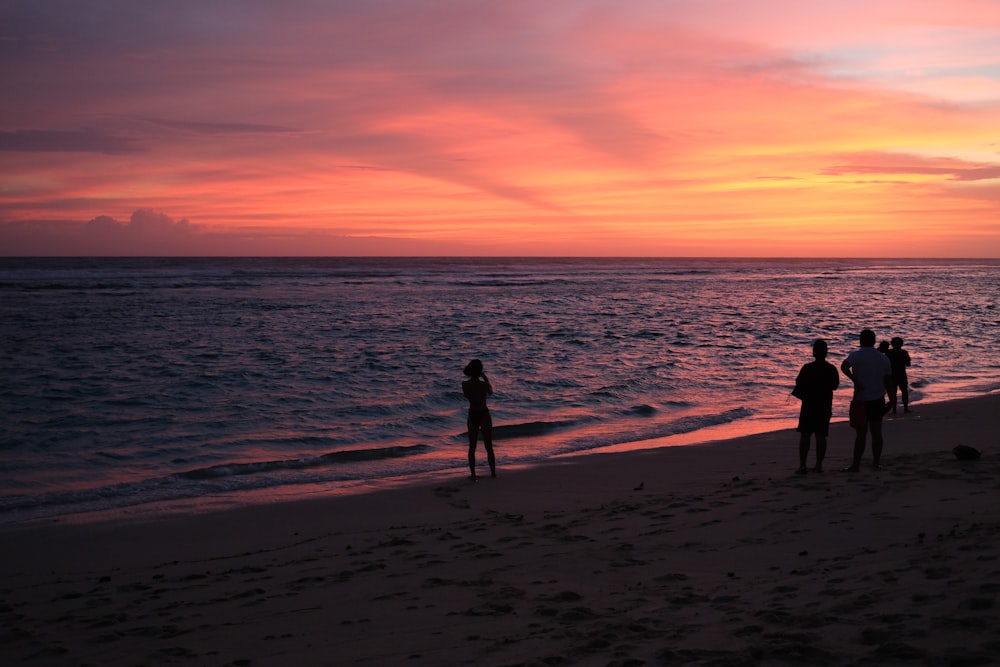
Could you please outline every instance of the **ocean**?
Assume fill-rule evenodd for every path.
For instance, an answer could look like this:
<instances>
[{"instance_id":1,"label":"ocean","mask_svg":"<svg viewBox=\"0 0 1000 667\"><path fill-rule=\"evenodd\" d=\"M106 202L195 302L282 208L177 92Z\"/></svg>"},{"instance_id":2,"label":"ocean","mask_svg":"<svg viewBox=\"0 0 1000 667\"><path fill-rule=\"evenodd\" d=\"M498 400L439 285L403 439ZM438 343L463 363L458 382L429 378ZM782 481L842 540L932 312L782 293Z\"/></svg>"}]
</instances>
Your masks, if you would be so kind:
<instances>
[{"instance_id":1,"label":"ocean","mask_svg":"<svg viewBox=\"0 0 1000 667\"><path fill-rule=\"evenodd\" d=\"M481 359L496 391L491 400L500 481L505 467L539 464L564 455L658 446L678 446L795 426L799 403L788 393L817 336L827 339L835 366L856 346L859 329L872 328L880 340L901 336L914 362L910 372L912 406L1000 390L1000 260L440 258L232 258L40 259L0 258L0 454L0 523L105 512L142 517L164 512L200 512L241 504L359 492L437 478L467 479L463 367L472 357ZM851 392L845 377L835 397L834 420L845 419ZM795 438L789 438L789 469L795 466Z\"/></svg>"}]
</instances>

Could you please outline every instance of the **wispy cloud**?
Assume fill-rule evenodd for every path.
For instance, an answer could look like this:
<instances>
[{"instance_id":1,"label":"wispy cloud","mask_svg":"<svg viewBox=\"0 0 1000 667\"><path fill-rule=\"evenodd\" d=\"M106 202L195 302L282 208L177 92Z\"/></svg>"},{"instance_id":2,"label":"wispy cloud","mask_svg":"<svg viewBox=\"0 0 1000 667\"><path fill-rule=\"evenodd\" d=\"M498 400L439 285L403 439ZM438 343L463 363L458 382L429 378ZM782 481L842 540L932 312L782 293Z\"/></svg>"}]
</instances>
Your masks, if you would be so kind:
<instances>
[{"instance_id":1,"label":"wispy cloud","mask_svg":"<svg viewBox=\"0 0 1000 667\"><path fill-rule=\"evenodd\" d=\"M212 135L248 134L285 134L297 132L292 128L274 125L234 122L183 121L158 118L139 118L138 120L144 121L154 125L179 131L197 134Z\"/></svg>"},{"instance_id":2,"label":"wispy cloud","mask_svg":"<svg viewBox=\"0 0 1000 667\"><path fill-rule=\"evenodd\" d=\"M969 163L961 160L946 158L930 158L914 155L883 153L864 153L842 157L844 162L825 169L823 173L833 175L872 174L899 175L916 175L939 176L958 181L976 181L1000 179L1000 163L994 164Z\"/></svg>"},{"instance_id":3,"label":"wispy cloud","mask_svg":"<svg viewBox=\"0 0 1000 667\"><path fill-rule=\"evenodd\" d=\"M84 130L59 130L25 129L27 130L0 131L0 151L19 152L75 152L108 154L109 155L135 153L141 150L135 141L128 138L111 135L100 131Z\"/></svg>"}]
</instances>

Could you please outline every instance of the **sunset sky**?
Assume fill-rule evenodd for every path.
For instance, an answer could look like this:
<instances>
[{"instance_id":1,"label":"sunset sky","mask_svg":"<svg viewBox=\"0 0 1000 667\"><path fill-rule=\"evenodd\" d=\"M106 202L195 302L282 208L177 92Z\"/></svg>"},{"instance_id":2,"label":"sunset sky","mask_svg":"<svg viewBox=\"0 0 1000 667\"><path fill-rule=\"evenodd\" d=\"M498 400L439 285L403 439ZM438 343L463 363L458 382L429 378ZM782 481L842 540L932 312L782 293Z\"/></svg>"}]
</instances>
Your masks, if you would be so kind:
<instances>
[{"instance_id":1,"label":"sunset sky","mask_svg":"<svg viewBox=\"0 0 1000 667\"><path fill-rule=\"evenodd\" d=\"M468 255L1000 257L1000 2L993 0L281 0L4 0L0 13L0 255Z\"/></svg>"}]
</instances>

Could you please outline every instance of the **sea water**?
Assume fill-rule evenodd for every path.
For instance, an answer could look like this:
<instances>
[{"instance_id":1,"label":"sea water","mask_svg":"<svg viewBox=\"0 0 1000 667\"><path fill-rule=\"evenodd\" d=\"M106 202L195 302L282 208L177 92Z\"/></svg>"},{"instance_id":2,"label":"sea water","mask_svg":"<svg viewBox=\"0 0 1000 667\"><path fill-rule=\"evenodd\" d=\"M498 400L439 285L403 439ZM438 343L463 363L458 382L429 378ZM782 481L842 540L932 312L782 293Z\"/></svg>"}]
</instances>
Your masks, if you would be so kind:
<instances>
[{"instance_id":1,"label":"sea water","mask_svg":"<svg viewBox=\"0 0 1000 667\"><path fill-rule=\"evenodd\" d=\"M391 483L468 475L462 369L470 358L480 358L496 391L491 401L499 466L532 465L560 455L699 442L717 437L794 427L799 404L788 393L817 336L827 339L835 366L856 346L859 329L871 327L881 341L900 335L910 353L913 404L976 395L1000 389L1000 260L481 259L443 258L0 259L0 523L105 510L124 512L191 511L264 500L350 492ZM834 419L844 419L851 391L845 378L835 398Z\"/></svg>"}]
</instances>

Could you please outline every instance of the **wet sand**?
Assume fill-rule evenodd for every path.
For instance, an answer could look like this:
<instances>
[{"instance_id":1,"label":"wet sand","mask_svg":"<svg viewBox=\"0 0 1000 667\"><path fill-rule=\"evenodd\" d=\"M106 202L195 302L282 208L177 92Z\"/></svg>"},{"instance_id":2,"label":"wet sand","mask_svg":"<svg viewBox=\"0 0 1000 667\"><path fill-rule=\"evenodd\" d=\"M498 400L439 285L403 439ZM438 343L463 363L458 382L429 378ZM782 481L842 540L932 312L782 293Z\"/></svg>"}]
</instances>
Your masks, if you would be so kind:
<instances>
[{"instance_id":1,"label":"wet sand","mask_svg":"<svg viewBox=\"0 0 1000 667\"><path fill-rule=\"evenodd\" d=\"M560 459L526 470L503 469L503 443L498 443L500 477L472 483L463 477L430 485L197 515L81 523L50 521L0 527L0 664L53 665L714 665L988 665L1000 657L1000 393L975 399L914 406L915 413L887 420L883 470L871 471L870 452L860 473L838 472L849 462L853 435L845 422L833 425L825 474L797 475L797 433L788 430L717 443ZM958 461L950 450L961 443L983 451L979 461Z\"/></svg>"}]
</instances>

